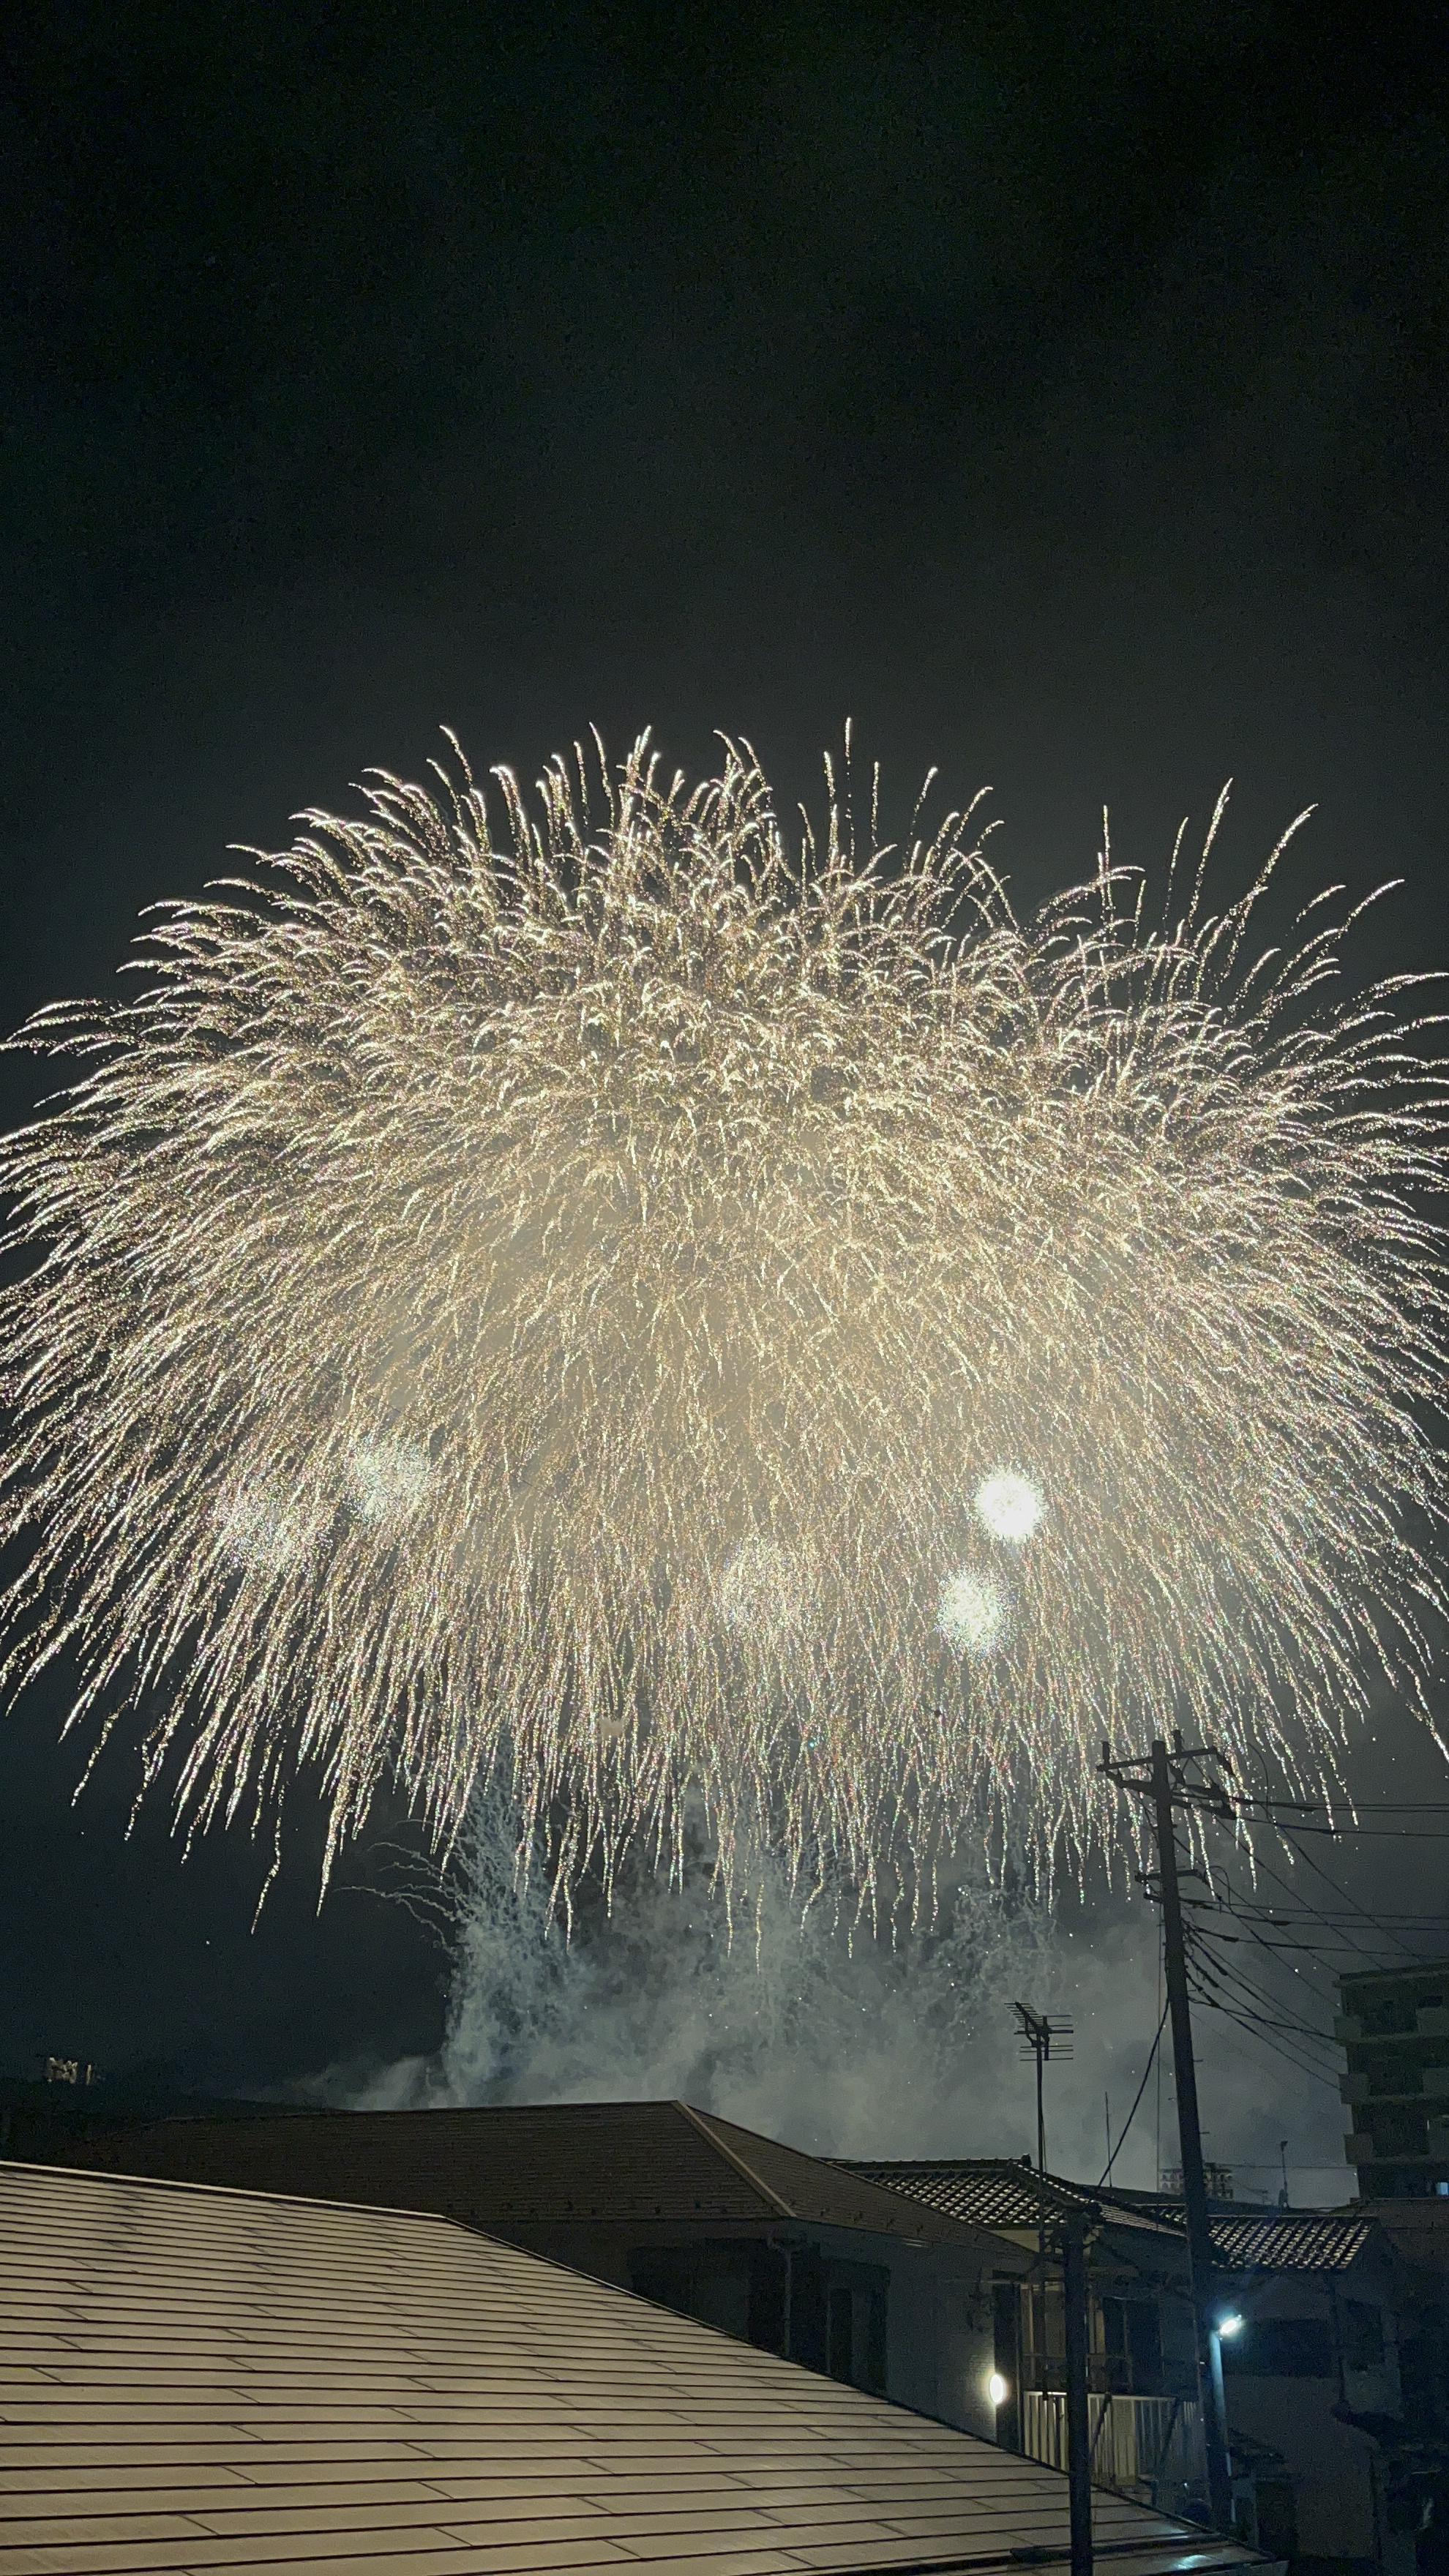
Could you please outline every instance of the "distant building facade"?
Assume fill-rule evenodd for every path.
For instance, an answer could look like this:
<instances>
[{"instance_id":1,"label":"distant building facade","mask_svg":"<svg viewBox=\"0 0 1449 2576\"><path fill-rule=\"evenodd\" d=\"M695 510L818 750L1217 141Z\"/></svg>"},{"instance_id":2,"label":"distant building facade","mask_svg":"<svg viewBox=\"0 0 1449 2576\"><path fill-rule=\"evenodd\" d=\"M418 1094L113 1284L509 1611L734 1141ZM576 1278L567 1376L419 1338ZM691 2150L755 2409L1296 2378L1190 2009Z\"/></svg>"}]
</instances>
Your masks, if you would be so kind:
<instances>
[{"instance_id":1,"label":"distant building facade","mask_svg":"<svg viewBox=\"0 0 1449 2576\"><path fill-rule=\"evenodd\" d=\"M1347 1973L1339 1978L1341 2006L1334 2029L1348 2060L1340 2088L1354 2123L1346 2138L1347 2157L1357 2174L1361 2200L1449 2195L1449 1962L1439 1961L1382 1971Z\"/></svg>"}]
</instances>

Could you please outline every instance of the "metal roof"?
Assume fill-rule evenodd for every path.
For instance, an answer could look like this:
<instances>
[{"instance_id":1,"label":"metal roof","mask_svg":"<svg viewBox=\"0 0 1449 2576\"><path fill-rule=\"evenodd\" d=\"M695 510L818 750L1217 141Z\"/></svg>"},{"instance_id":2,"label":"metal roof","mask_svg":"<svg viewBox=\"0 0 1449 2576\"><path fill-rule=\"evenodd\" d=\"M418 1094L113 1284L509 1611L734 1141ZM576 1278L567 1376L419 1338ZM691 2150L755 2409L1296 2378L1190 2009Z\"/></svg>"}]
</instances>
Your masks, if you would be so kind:
<instances>
[{"instance_id":1,"label":"metal roof","mask_svg":"<svg viewBox=\"0 0 1449 2576\"><path fill-rule=\"evenodd\" d=\"M99 2127L52 2150L59 2162L193 2182L424 2209L492 2229L600 2222L812 2222L913 2239L957 2240L971 2223L949 2210L932 2213L873 2183L864 2173L805 2155L677 2101L332 2113L216 2119L194 2117Z\"/></svg>"},{"instance_id":2,"label":"metal roof","mask_svg":"<svg viewBox=\"0 0 1449 2576\"><path fill-rule=\"evenodd\" d=\"M653 2576L807 2576L1067 2561L1066 2479L1035 2463L806 2371L627 2294L436 2218L9 2163L0 2165L0 2576L201 2576L201 2570L347 2576L512 2576L648 2568ZM1129 2576L1245 2566L1249 2551L1099 2491L1093 2498L1099 2548Z\"/></svg>"}]
</instances>

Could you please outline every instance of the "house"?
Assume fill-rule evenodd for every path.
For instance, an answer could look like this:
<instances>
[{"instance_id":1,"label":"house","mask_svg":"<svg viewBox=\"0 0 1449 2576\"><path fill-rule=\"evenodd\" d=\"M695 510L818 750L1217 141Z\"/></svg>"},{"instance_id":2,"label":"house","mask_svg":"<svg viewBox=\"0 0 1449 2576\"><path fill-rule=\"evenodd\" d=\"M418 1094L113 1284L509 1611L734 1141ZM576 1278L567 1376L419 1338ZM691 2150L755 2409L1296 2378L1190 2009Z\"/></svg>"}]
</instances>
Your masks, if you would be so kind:
<instances>
[{"instance_id":1,"label":"house","mask_svg":"<svg viewBox=\"0 0 1449 2576\"><path fill-rule=\"evenodd\" d=\"M855 2174L675 2101L420 2111L299 2113L98 2124L47 2137L52 2161L211 2184L430 2211L480 2229L655 2300L797 2362L990 2438L998 2427L991 2380L997 2365L997 2300L1030 2270L1031 2253L988 2225L920 2206Z\"/></svg>"},{"instance_id":2,"label":"house","mask_svg":"<svg viewBox=\"0 0 1449 2576\"><path fill-rule=\"evenodd\" d=\"M1211 2224L1221 2297L1242 2326L1222 2342L1230 2442L1243 2437L1276 2451L1282 2469L1260 2486L1258 2527L1269 2546L1298 2565L1323 2559L1364 2571L1413 2565L1412 2542L1400 2546L1390 2524L1388 2463L1372 2426L1397 2422L1403 2413L1396 2325L1402 2292L1392 2247L1370 2220L1352 2214L1279 2211L1229 2216L1220 2211Z\"/></svg>"},{"instance_id":3,"label":"house","mask_svg":"<svg viewBox=\"0 0 1449 2576\"><path fill-rule=\"evenodd\" d=\"M901 2194L933 2213L991 2229L1020 2251L1029 2267L1015 2276L998 2273L994 2294L994 2366L1006 2395L999 2411L998 2438L1056 2466L1065 2462L1065 2326L1058 2244L1063 2221L1074 2216L1087 2221L1089 2399L1095 2479L1173 2509L1203 2509L1201 2433L1190 2310L1185 2297L1185 2251L1180 2226L1054 2175L1039 2175L1027 2159L850 2160L842 2169Z\"/></svg>"},{"instance_id":4,"label":"house","mask_svg":"<svg viewBox=\"0 0 1449 2576\"><path fill-rule=\"evenodd\" d=\"M873 2576L875 2570L1066 2569L1069 2547L1066 2481L1055 2472L437 2216L15 2163L0 2164L0 2273L4 2286L4 2388L0 2406L0 2576L247 2576L348 2576L549 2576L646 2568L658 2576ZM1121 2576L1221 2576L1250 2563L1243 2546L1102 2493L1094 2497L1095 2547Z\"/></svg>"},{"instance_id":5,"label":"house","mask_svg":"<svg viewBox=\"0 0 1449 2576\"><path fill-rule=\"evenodd\" d=\"M1370 2213L1250 2211L1219 2201L1210 2218L1223 2311L1243 2321L1221 2344L1238 2511L1261 2545L1305 2572L1331 2564L1339 2576L1413 2568L1412 2529L1433 2449L1399 2365L1410 2334L1417 2363L1424 2344L1425 2285ZM1092 2213L1089 2246L1091 2399L1099 2472L1121 2489L1180 2506L1200 2497L1195 2366L1180 2199L1084 2188L1018 2163L967 2160L852 2164L850 2169L938 2208L1006 2229L1022 2245L1034 2244L1044 2206L1049 2230L1072 2205ZM1065 2354L1053 2274L998 2292L998 2367L1021 2386L1021 2415L1002 2430L1035 2457L1059 2458Z\"/></svg>"},{"instance_id":6,"label":"house","mask_svg":"<svg viewBox=\"0 0 1449 2576\"><path fill-rule=\"evenodd\" d=\"M1211 2220L1223 2302L1244 2316L1243 2329L1222 2343L1230 2423L1240 2453L1276 2423L1285 2436L1257 2483L1260 2538L1280 2553L1311 2564L1331 2533L1335 2568L1411 2565L1409 2539L1431 2494L1449 2495L1449 2202L1437 2196L1400 2192L1380 2203L1351 2203L1339 2210L1254 2212L1218 2202ZM1181 2203L1162 2195L1116 2194L1136 2208L1181 2220Z\"/></svg>"}]
</instances>

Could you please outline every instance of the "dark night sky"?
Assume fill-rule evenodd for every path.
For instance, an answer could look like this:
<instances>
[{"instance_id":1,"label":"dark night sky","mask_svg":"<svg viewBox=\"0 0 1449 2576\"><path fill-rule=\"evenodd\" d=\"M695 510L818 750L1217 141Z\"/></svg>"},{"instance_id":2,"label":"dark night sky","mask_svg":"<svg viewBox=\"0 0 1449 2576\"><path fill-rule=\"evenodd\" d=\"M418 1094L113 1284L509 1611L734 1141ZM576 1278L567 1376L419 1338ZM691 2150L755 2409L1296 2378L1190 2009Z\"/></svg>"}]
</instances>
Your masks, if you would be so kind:
<instances>
[{"instance_id":1,"label":"dark night sky","mask_svg":"<svg viewBox=\"0 0 1449 2576\"><path fill-rule=\"evenodd\" d=\"M1409 879L1377 932L1382 962L1442 963L1449 521L1445 482L1449 32L1439 11L1178 4L601 12L212 3L33 10L5 52L4 655L0 785L4 1024L48 998L105 984L147 899L198 890L230 841L279 843L298 804L337 801L369 761L416 771L450 721L480 766L505 757L525 772L592 719L617 743L646 721L686 763L705 760L715 726L747 733L792 793L848 715L901 792L938 762L954 795L990 780L1007 827L995 849L1029 889L1090 865L1104 801L1122 855L1147 859L1234 774L1233 862L1246 868L1300 805L1317 800L1303 881ZM0 1913L11 1970L0 1992L0 2070L46 2047L168 2063L194 2080L265 2084L363 2048L426 2047L438 2031L440 1960L403 1916L346 1893L313 1922L314 1873L304 1852L251 1939L257 1855L235 1840L180 1866L156 1817L121 1839L135 1766L119 1755L73 1814L75 1760L39 1696L0 1735ZM4 1072L7 1115L27 1099L25 1066ZM1397 1778L1434 1776L1402 1747Z\"/></svg>"}]
</instances>

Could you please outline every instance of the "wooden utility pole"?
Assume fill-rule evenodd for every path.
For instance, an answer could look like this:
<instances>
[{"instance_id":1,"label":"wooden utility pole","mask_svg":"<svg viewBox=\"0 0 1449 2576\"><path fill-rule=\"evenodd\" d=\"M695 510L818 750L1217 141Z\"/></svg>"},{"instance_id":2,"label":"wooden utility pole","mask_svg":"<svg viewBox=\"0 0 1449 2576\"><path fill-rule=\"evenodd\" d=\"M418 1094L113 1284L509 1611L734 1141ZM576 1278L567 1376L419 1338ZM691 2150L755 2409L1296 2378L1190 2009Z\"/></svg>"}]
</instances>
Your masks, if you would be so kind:
<instances>
[{"instance_id":1,"label":"wooden utility pole","mask_svg":"<svg viewBox=\"0 0 1449 2576\"><path fill-rule=\"evenodd\" d=\"M1090 2415L1088 2401L1088 2357L1089 2325L1085 2211L1066 2218L1061 2237L1065 2339L1066 2415L1069 2496L1071 2576L1092 2576L1093 2564Z\"/></svg>"},{"instance_id":2,"label":"wooden utility pole","mask_svg":"<svg viewBox=\"0 0 1449 2576\"><path fill-rule=\"evenodd\" d=\"M1162 1908L1165 1972L1172 2035L1190 2291L1194 2319L1197 2378L1210 2518L1219 2531L1231 2530L1231 2469L1226 2433L1213 2278L1214 2262L1202 2151L1174 1814L1179 1807L1231 1818L1235 1809L1218 1779L1189 1774L1189 1765L1227 1766L1224 1757L1211 1748L1186 1749L1177 1733L1171 1751L1162 1739L1154 1739L1147 1761L1113 1761L1108 1745L1103 1746L1102 1774L1143 1799L1151 1816L1157 1856L1157 1892Z\"/></svg>"}]
</instances>

